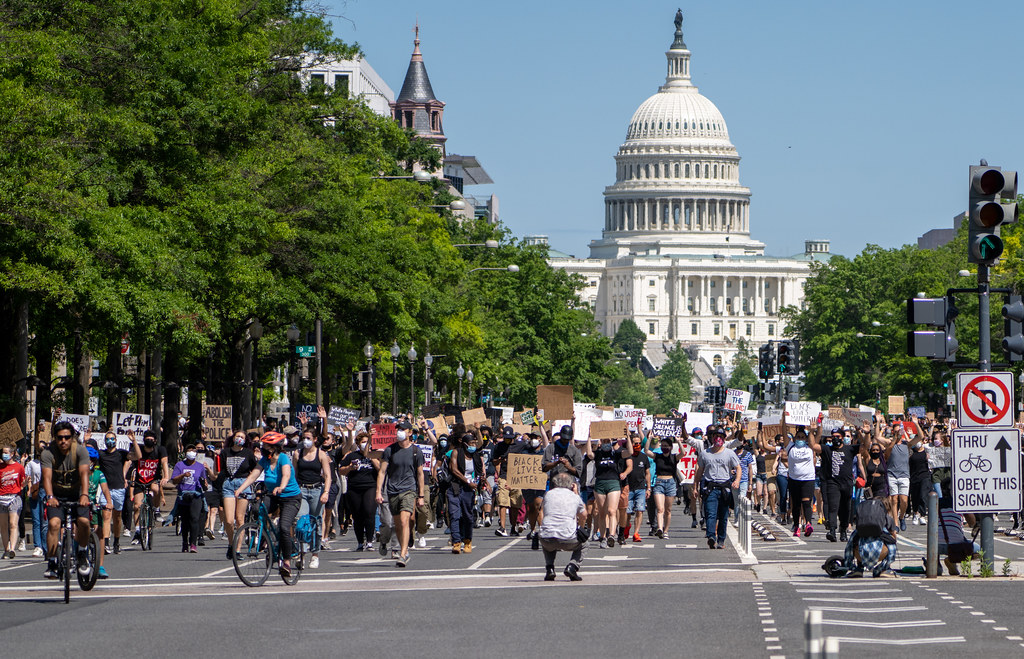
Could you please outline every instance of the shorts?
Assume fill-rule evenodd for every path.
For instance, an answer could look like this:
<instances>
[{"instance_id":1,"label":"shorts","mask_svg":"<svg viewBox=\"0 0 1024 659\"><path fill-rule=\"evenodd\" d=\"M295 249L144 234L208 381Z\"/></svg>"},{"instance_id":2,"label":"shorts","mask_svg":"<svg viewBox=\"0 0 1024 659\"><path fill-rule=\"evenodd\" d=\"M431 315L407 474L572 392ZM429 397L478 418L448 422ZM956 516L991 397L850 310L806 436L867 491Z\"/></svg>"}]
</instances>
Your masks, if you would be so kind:
<instances>
[{"instance_id":1,"label":"shorts","mask_svg":"<svg viewBox=\"0 0 1024 659\"><path fill-rule=\"evenodd\" d=\"M22 503L21 496L18 494L0 496L0 512L14 514L18 514L22 509Z\"/></svg>"},{"instance_id":2,"label":"shorts","mask_svg":"<svg viewBox=\"0 0 1024 659\"><path fill-rule=\"evenodd\" d=\"M772 476L767 478L767 488L769 492L777 492L776 476Z\"/></svg>"},{"instance_id":3,"label":"shorts","mask_svg":"<svg viewBox=\"0 0 1024 659\"><path fill-rule=\"evenodd\" d=\"M204 494L208 507L212 509L215 508L220 508L222 505L222 496L220 491L216 489L212 489Z\"/></svg>"},{"instance_id":4,"label":"shorts","mask_svg":"<svg viewBox=\"0 0 1024 659\"><path fill-rule=\"evenodd\" d=\"M325 505L327 510L334 510L339 492L340 494L340 485L337 479L332 479L331 486L328 491L328 499Z\"/></svg>"},{"instance_id":5,"label":"shorts","mask_svg":"<svg viewBox=\"0 0 1024 659\"><path fill-rule=\"evenodd\" d=\"M392 495L389 495L388 500L389 510L394 517L404 511L411 514L415 512L416 491L409 490Z\"/></svg>"},{"instance_id":6,"label":"shorts","mask_svg":"<svg viewBox=\"0 0 1024 659\"><path fill-rule=\"evenodd\" d=\"M493 502L493 497L492 493L494 488L494 476L488 476L486 480L490 488L481 488L481 505L490 506Z\"/></svg>"},{"instance_id":7,"label":"shorts","mask_svg":"<svg viewBox=\"0 0 1024 659\"><path fill-rule=\"evenodd\" d=\"M511 493L507 486L507 479L498 477L494 495L494 501L498 507L507 508L511 507L512 499Z\"/></svg>"},{"instance_id":8,"label":"shorts","mask_svg":"<svg viewBox=\"0 0 1024 659\"><path fill-rule=\"evenodd\" d=\"M645 488L630 491L628 498L628 504L626 510L627 514L641 513L646 511L646 496L647 492Z\"/></svg>"},{"instance_id":9,"label":"shorts","mask_svg":"<svg viewBox=\"0 0 1024 659\"><path fill-rule=\"evenodd\" d=\"M583 487L580 492L580 496L585 505L594 499L594 492L592 487Z\"/></svg>"},{"instance_id":10,"label":"shorts","mask_svg":"<svg viewBox=\"0 0 1024 659\"><path fill-rule=\"evenodd\" d=\"M119 488L117 489L110 489L111 501L114 511L122 511L124 506L126 490L125 488Z\"/></svg>"},{"instance_id":11,"label":"shorts","mask_svg":"<svg viewBox=\"0 0 1024 659\"><path fill-rule=\"evenodd\" d=\"M55 507L48 507L50 506L45 507L47 520L54 518L60 519L61 523L65 522L63 505L59 505ZM89 519L91 511L89 506L76 505L76 517L79 519ZM62 504L69 500L62 499L58 499L59 503Z\"/></svg>"},{"instance_id":12,"label":"shorts","mask_svg":"<svg viewBox=\"0 0 1024 659\"><path fill-rule=\"evenodd\" d=\"M617 480L596 480L594 487L594 493L598 495L606 495L612 492L621 492L621 483Z\"/></svg>"},{"instance_id":13,"label":"shorts","mask_svg":"<svg viewBox=\"0 0 1024 659\"><path fill-rule=\"evenodd\" d=\"M765 473L757 473L755 477L755 482L766 483L767 481L767 474Z\"/></svg>"},{"instance_id":14,"label":"shorts","mask_svg":"<svg viewBox=\"0 0 1024 659\"><path fill-rule=\"evenodd\" d=\"M675 480L672 478L657 478L653 486L652 491L655 494L661 494L667 497L673 498L677 496L677 486Z\"/></svg>"},{"instance_id":15,"label":"shorts","mask_svg":"<svg viewBox=\"0 0 1024 659\"><path fill-rule=\"evenodd\" d=\"M223 499L237 498L241 495L248 494L251 492L251 488L246 488L246 491L238 492L239 485L240 487L245 479L243 478L228 478L224 480L221 491Z\"/></svg>"},{"instance_id":16,"label":"shorts","mask_svg":"<svg viewBox=\"0 0 1024 659\"><path fill-rule=\"evenodd\" d=\"M910 490L910 477L902 478L889 475L887 477L890 496L902 495L903 496L909 496Z\"/></svg>"},{"instance_id":17,"label":"shorts","mask_svg":"<svg viewBox=\"0 0 1024 659\"><path fill-rule=\"evenodd\" d=\"M533 502L537 499L542 499L545 493L543 490L531 490L523 489L522 492L523 499L529 504Z\"/></svg>"},{"instance_id":18,"label":"shorts","mask_svg":"<svg viewBox=\"0 0 1024 659\"><path fill-rule=\"evenodd\" d=\"M150 490L155 483L159 487L160 480L153 480L148 482L144 482L136 481L132 483L133 490L135 496L142 494Z\"/></svg>"}]
</instances>

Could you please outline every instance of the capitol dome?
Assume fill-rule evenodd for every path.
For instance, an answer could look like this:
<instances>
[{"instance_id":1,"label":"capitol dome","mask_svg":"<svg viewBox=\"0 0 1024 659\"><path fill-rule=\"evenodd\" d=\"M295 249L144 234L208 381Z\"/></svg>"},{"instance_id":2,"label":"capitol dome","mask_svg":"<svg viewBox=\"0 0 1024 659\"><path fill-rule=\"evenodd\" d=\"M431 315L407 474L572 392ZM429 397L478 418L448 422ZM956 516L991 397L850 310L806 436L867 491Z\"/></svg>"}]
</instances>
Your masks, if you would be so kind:
<instances>
[{"instance_id":1,"label":"capitol dome","mask_svg":"<svg viewBox=\"0 0 1024 659\"><path fill-rule=\"evenodd\" d=\"M627 126L626 137L616 155L616 182L605 189L605 228L602 239L591 243L591 255L595 258L614 258L632 254L686 254L763 255L764 244L750 238L749 217L750 190L739 183L739 154L731 142L724 117L712 101L700 94L690 77L690 52L683 40L681 15L677 16L674 42L666 53L667 73L664 84L638 107Z\"/></svg>"}]
</instances>

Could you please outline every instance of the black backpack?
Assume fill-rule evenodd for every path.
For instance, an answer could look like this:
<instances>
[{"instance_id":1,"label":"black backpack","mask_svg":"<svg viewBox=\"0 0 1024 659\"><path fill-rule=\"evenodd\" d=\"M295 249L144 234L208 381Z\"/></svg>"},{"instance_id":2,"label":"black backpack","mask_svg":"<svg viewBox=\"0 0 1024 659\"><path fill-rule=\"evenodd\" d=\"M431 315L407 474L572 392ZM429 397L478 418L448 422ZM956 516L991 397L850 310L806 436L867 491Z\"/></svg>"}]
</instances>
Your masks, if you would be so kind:
<instances>
[{"instance_id":1,"label":"black backpack","mask_svg":"<svg viewBox=\"0 0 1024 659\"><path fill-rule=\"evenodd\" d=\"M449 455L442 453L442 458L438 460L435 475L436 482L440 484L449 484L451 480L450 464Z\"/></svg>"},{"instance_id":2,"label":"black backpack","mask_svg":"<svg viewBox=\"0 0 1024 659\"><path fill-rule=\"evenodd\" d=\"M880 499L871 498L862 502L857 506L856 515L856 524L858 536L865 538L874 538L881 537L886 530L888 514L884 504Z\"/></svg>"}]
</instances>

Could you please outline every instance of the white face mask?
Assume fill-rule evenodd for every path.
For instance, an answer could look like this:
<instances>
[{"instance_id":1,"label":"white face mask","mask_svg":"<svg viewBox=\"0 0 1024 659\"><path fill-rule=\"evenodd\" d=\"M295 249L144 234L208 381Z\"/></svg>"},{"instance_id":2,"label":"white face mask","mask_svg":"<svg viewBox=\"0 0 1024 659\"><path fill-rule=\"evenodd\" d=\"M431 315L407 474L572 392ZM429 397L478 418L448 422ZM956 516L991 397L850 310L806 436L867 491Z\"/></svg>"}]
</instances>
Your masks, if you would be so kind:
<instances>
[{"instance_id":1,"label":"white face mask","mask_svg":"<svg viewBox=\"0 0 1024 659\"><path fill-rule=\"evenodd\" d=\"M535 448L539 446L541 440L534 438L530 440L530 445Z\"/></svg>"},{"instance_id":2,"label":"white face mask","mask_svg":"<svg viewBox=\"0 0 1024 659\"><path fill-rule=\"evenodd\" d=\"M396 438L398 442L400 442L404 441L407 437L407 432L404 430L398 430L396 434Z\"/></svg>"},{"instance_id":3,"label":"white face mask","mask_svg":"<svg viewBox=\"0 0 1024 659\"><path fill-rule=\"evenodd\" d=\"M360 452L365 452L367 448L367 442L363 442L359 444L359 448Z\"/></svg>"},{"instance_id":4,"label":"white face mask","mask_svg":"<svg viewBox=\"0 0 1024 659\"><path fill-rule=\"evenodd\" d=\"M195 460L197 456L197 452L193 451L190 451L186 452L186 458L189 460Z\"/></svg>"},{"instance_id":5,"label":"white face mask","mask_svg":"<svg viewBox=\"0 0 1024 659\"><path fill-rule=\"evenodd\" d=\"M312 447L314 443L312 439L304 439L302 443L304 448L308 449Z\"/></svg>"},{"instance_id":6,"label":"white face mask","mask_svg":"<svg viewBox=\"0 0 1024 659\"><path fill-rule=\"evenodd\" d=\"M235 446L241 447L244 446L245 442L245 438L243 437L236 437L234 440Z\"/></svg>"}]
</instances>

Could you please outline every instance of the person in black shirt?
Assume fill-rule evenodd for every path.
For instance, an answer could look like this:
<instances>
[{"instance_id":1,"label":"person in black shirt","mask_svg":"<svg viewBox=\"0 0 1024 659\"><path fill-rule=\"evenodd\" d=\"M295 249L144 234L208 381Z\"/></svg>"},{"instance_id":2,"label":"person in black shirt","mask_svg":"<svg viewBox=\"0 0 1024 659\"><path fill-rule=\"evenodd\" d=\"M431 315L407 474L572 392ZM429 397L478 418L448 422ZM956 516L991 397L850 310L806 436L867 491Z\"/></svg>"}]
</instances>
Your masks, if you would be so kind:
<instances>
[{"instance_id":1,"label":"person in black shirt","mask_svg":"<svg viewBox=\"0 0 1024 659\"><path fill-rule=\"evenodd\" d=\"M361 433L356 438L355 449L346 453L343 446L336 455L337 472L347 478L346 504L353 517L353 524L357 541L356 551L365 551L373 546L376 510L375 490L380 463L379 458L369 457L370 449L369 442L371 437L366 433Z\"/></svg>"},{"instance_id":2,"label":"person in black shirt","mask_svg":"<svg viewBox=\"0 0 1024 659\"><path fill-rule=\"evenodd\" d=\"M632 443L626 443L624 448L616 448L610 439L602 439L600 444L595 450L591 440L588 436L585 454L596 462L594 491L598 532L604 531L600 538L600 548L614 547L618 523L618 504L621 492L621 480L627 477L632 470Z\"/></svg>"},{"instance_id":3,"label":"person in black shirt","mask_svg":"<svg viewBox=\"0 0 1024 659\"><path fill-rule=\"evenodd\" d=\"M826 514L827 539L832 542L837 541L836 532L838 526L840 539L844 542L848 539L847 530L849 526L851 511L851 497L854 483L853 468L860 446L847 443L851 440L845 438L841 429L837 428L832 431L830 439L820 445L822 488Z\"/></svg>"},{"instance_id":4,"label":"person in black shirt","mask_svg":"<svg viewBox=\"0 0 1024 659\"><path fill-rule=\"evenodd\" d=\"M106 479L111 496L111 501L114 513L111 517L104 515L104 538L114 537L113 554L120 554L120 538L122 530L122 512L124 508L126 488L126 481L125 476L129 462L141 458L141 452L133 431L128 431L128 436L131 442L131 452L117 448L117 436L113 431L107 431L104 438L104 447L99 451L98 460L99 468ZM111 519L113 523L111 533Z\"/></svg>"},{"instance_id":5,"label":"person in black shirt","mask_svg":"<svg viewBox=\"0 0 1024 659\"><path fill-rule=\"evenodd\" d=\"M655 480L653 490L656 509L655 522L655 537L666 539L671 522L671 514L673 502L678 492L676 478L677 472L678 456L672 453L676 440L672 437L662 437L659 441L659 452L655 453L649 449L644 452L654 462Z\"/></svg>"},{"instance_id":6,"label":"person in black shirt","mask_svg":"<svg viewBox=\"0 0 1024 659\"><path fill-rule=\"evenodd\" d=\"M640 526L646 509L646 501L651 492L650 473L650 462L648 456L641 453L641 444L638 440L632 443L633 455L633 468L627 477L629 492L626 513L633 516L632 525L634 532L632 537L633 543L641 543L642 539L639 533Z\"/></svg>"}]
</instances>

